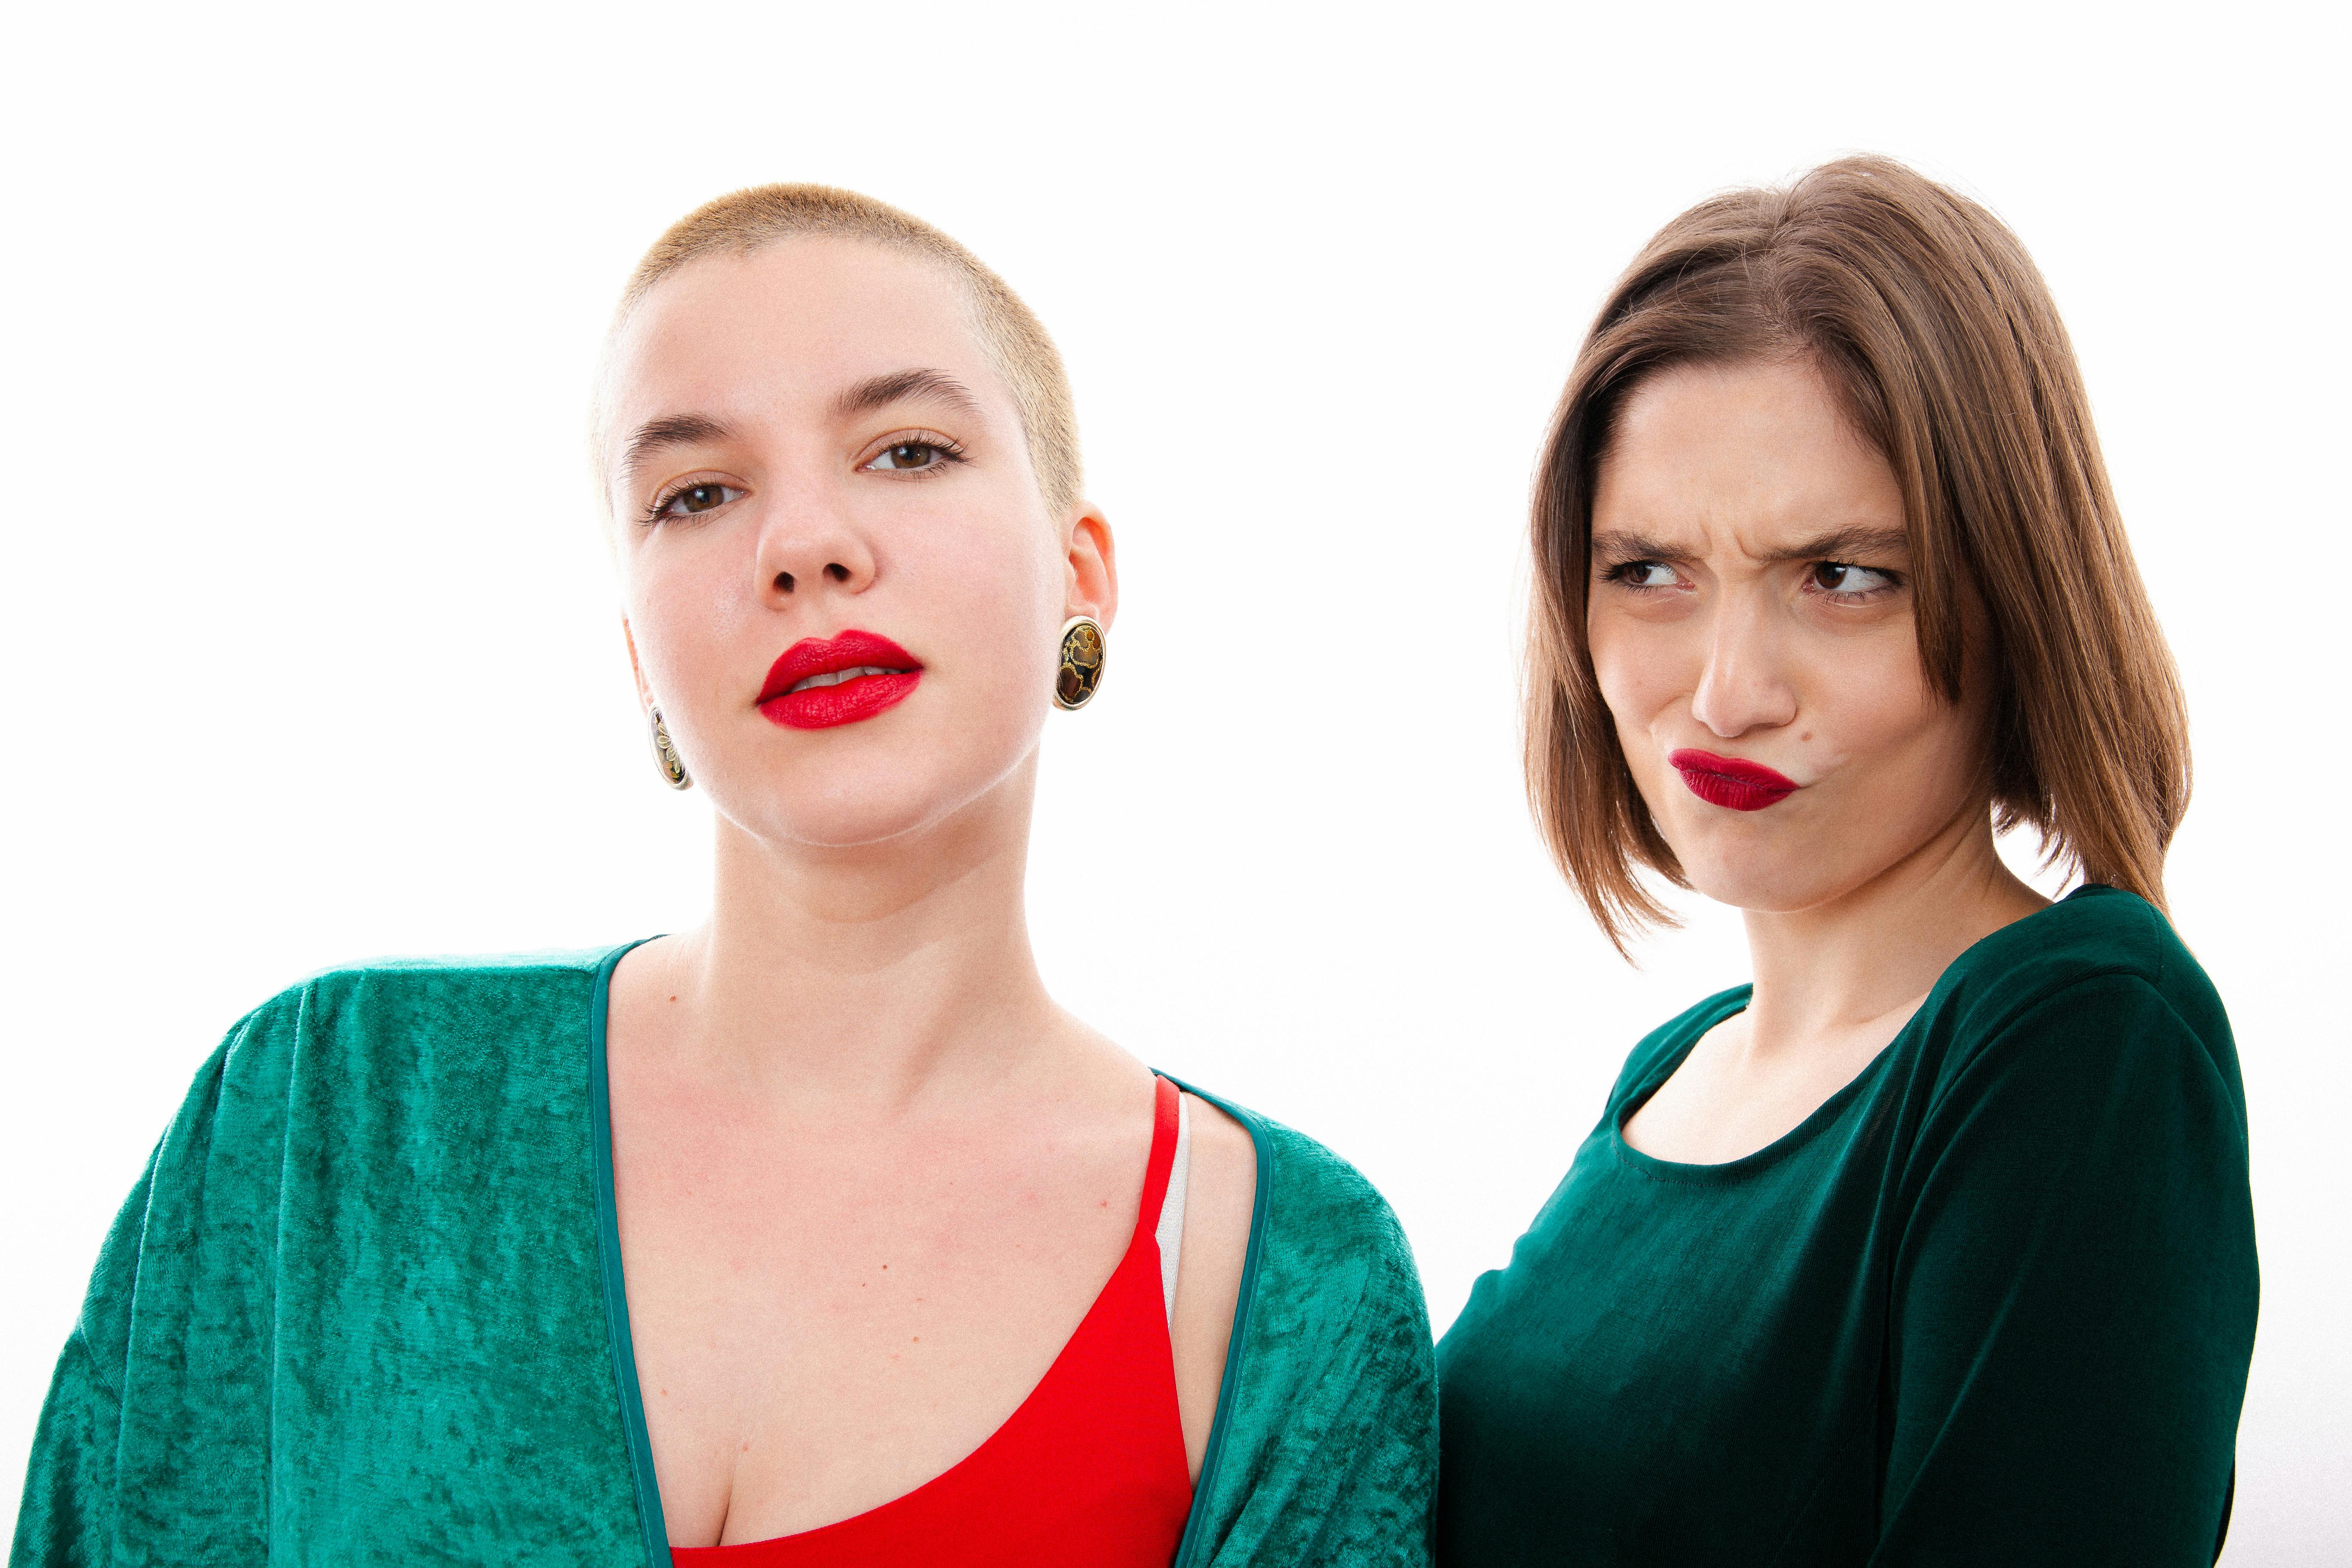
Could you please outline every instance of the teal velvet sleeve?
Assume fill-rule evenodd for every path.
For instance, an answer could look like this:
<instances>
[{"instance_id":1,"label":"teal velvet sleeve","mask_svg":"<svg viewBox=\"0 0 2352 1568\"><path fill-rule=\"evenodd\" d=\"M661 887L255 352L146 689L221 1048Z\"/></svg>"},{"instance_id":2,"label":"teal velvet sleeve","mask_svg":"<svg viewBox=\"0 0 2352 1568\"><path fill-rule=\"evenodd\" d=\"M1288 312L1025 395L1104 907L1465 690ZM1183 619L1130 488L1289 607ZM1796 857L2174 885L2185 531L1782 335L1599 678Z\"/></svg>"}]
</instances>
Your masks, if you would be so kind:
<instances>
[{"instance_id":1,"label":"teal velvet sleeve","mask_svg":"<svg viewBox=\"0 0 2352 1568\"><path fill-rule=\"evenodd\" d=\"M634 1482L633 1453L645 1443L618 1387L621 1336L601 1285L591 1027L600 955L369 966L320 975L250 1016L205 1066L109 1237L38 1426L11 1558L13 1565L455 1563L657 1568L666 1558ZM1258 1563L1423 1564L1435 1474L1433 1351L1411 1254L1387 1206L1351 1168L1303 1136L1239 1110L1259 1149L1259 1204L1218 1421L1180 1561L1189 1568Z\"/></svg>"},{"instance_id":2,"label":"teal velvet sleeve","mask_svg":"<svg viewBox=\"0 0 2352 1568\"><path fill-rule=\"evenodd\" d=\"M268 1326L262 1295L273 1228L278 1079L267 1039L285 1029L297 1005L281 999L244 1019L203 1067L108 1237L74 1330L62 1353L36 1435L11 1559L12 1568L148 1560L139 1542L157 1539L184 1542L189 1562L261 1561L266 1555L266 1428L251 1415L268 1405ZM183 1393L179 1399L125 1418L128 1391L162 1382ZM126 1469L142 1483L120 1484Z\"/></svg>"},{"instance_id":3,"label":"teal velvet sleeve","mask_svg":"<svg viewBox=\"0 0 2352 1568\"><path fill-rule=\"evenodd\" d=\"M60 1357L44 1405L22 1498L11 1561L21 1568L73 1568L107 1560L114 1490L114 1445L121 1416L119 1392L109 1384L79 1329Z\"/></svg>"},{"instance_id":4,"label":"teal velvet sleeve","mask_svg":"<svg viewBox=\"0 0 2352 1568\"><path fill-rule=\"evenodd\" d=\"M1965 1079L1925 1131L1892 1298L1891 1441L1885 1462L1882 1532L1871 1563L1906 1568L1990 1563L2203 1564L2213 1561L2225 1524L2237 1421L2255 1326L2258 1279L2242 1099L2233 1059L2218 1060L2147 980L2117 973L2076 984L2029 1010L1957 1069Z\"/></svg>"},{"instance_id":5,"label":"teal velvet sleeve","mask_svg":"<svg viewBox=\"0 0 2352 1568\"><path fill-rule=\"evenodd\" d=\"M12 1563L245 1565L274 1562L623 1564L638 1535L593 1279L594 1215L587 1154L585 1007L592 965L521 961L500 966L386 966L331 973L284 994L242 1022L199 1073L103 1254L36 1439Z\"/></svg>"},{"instance_id":6,"label":"teal velvet sleeve","mask_svg":"<svg viewBox=\"0 0 2352 1568\"><path fill-rule=\"evenodd\" d=\"M37 1429L17 1521L11 1562L24 1568L60 1568L105 1561L111 1531L117 1450L121 1421L121 1360L127 1331L129 1297L152 1177L152 1163L115 1220L100 1255L83 1309L58 1362Z\"/></svg>"},{"instance_id":7,"label":"teal velvet sleeve","mask_svg":"<svg viewBox=\"0 0 2352 1568\"><path fill-rule=\"evenodd\" d=\"M1403 1234L1385 1203L1361 1176L1326 1149L1289 1129L1242 1111L1260 1149L1259 1177L1268 1205L1247 1316L1227 1371L1229 1411L1177 1568L1239 1568L1243 1564L1420 1565L1431 1562L1431 1521L1436 1486L1436 1391L1433 1350L1419 1278Z\"/></svg>"}]
</instances>

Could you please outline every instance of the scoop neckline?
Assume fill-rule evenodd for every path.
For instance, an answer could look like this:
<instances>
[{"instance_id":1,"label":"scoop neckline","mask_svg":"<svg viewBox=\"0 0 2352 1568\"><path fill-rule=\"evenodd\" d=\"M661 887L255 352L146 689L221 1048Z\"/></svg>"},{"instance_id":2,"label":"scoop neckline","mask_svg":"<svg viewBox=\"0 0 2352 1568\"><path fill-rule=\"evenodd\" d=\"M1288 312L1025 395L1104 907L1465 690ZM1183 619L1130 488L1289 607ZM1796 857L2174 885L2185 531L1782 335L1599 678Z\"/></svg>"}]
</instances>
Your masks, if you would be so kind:
<instances>
[{"instance_id":1,"label":"scoop neckline","mask_svg":"<svg viewBox=\"0 0 2352 1568\"><path fill-rule=\"evenodd\" d=\"M1917 1007L1883 1047L1850 1079L1791 1129L1757 1150L1731 1161L1710 1163L1668 1161L1643 1152L1624 1138L1624 1124L1667 1082L1707 1033L1726 1020L1747 1009L1753 994L1752 981L1719 994L1717 1005L1705 1013L1688 1037L1643 1084L1612 1109L1607 1121L1613 1152L1621 1163L1654 1179L1688 1184L1728 1184L1741 1181L1789 1156L1838 1120L1920 1026L1953 977L1980 948L2079 898L2116 890L2104 884L2084 883L2035 910L1978 939L1948 963Z\"/></svg>"},{"instance_id":2,"label":"scoop neckline","mask_svg":"<svg viewBox=\"0 0 2352 1568\"><path fill-rule=\"evenodd\" d=\"M1622 1163L1656 1179L1687 1184L1727 1184L1738 1182L1790 1155L1840 1118L1928 1007L1925 1001L1881 1050L1795 1126L1757 1150L1730 1161L1706 1163L1664 1160L1638 1150L1624 1137L1625 1123L1666 1083L1709 1031L1747 1008L1753 985L1741 985L1722 998L1723 1005L1706 1014L1687 1039L1635 1093L1620 1101L1608 1118L1613 1151Z\"/></svg>"}]
</instances>

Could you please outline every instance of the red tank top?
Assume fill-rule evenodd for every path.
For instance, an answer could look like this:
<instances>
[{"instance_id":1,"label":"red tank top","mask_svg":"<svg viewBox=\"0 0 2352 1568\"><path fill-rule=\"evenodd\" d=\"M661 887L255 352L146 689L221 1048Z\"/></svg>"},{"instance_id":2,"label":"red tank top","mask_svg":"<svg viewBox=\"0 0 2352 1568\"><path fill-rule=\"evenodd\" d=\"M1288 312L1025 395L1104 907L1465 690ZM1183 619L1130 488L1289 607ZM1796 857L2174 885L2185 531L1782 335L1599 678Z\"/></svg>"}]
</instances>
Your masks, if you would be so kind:
<instances>
[{"instance_id":1,"label":"red tank top","mask_svg":"<svg viewBox=\"0 0 2352 1568\"><path fill-rule=\"evenodd\" d=\"M1181 1430L1156 1229L1178 1142L1179 1091L1165 1079L1157 1080L1154 1131L1134 1236L1125 1255L1070 1340L1026 1400L982 1446L947 1471L898 1499L835 1523L766 1541L704 1548L672 1548L676 1568L1168 1568L1189 1514L1192 1493Z\"/></svg>"}]
</instances>

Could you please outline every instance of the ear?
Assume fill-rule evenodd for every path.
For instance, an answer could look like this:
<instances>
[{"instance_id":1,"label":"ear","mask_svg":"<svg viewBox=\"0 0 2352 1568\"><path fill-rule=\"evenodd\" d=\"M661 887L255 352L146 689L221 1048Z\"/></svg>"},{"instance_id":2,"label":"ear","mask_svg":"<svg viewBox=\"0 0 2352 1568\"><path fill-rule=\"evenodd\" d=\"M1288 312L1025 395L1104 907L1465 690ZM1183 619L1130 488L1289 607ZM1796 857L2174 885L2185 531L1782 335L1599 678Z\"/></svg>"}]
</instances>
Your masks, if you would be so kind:
<instances>
[{"instance_id":1,"label":"ear","mask_svg":"<svg viewBox=\"0 0 2352 1568\"><path fill-rule=\"evenodd\" d=\"M1067 579L1066 616L1090 616L1108 629L1115 618L1118 598L1118 580L1113 536L1109 524L1097 508L1082 500L1068 515L1066 558Z\"/></svg>"},{"instance_id":2,"label":"ear","mask_svg":"<svg viewBox=\"0 0 2352 1568\"><path fill-rule=\"evenodd\" d=\"M623 615L621 621L625 642L627 647L633 676L642 710L649 715L653 705L653 696L644 676L641 664L635 646L633 633L627 616Z\"/></svg>"}]
</instances>

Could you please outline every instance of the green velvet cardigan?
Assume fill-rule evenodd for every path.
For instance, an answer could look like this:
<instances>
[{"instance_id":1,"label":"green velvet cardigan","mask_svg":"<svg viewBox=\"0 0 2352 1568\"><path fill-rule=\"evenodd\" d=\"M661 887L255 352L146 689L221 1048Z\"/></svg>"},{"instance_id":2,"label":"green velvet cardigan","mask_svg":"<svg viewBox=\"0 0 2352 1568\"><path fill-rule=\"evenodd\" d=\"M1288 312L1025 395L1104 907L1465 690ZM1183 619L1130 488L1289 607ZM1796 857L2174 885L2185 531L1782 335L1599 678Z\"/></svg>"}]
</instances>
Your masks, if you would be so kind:
<instances>
[{"instance_id":1,"label":"green velvet cardigan","mask_svg":"<svg viewBox=\"0 0 2352 1568\"><path fill-rule=\"evenodd\" d=\"M614 1216L603 1051L604 987L621 951L488 962L383 963L328 973L278 996L241 1021L202 1070L110 1234L42 1412L14 1542L12 1565L500 1563L667 1568L669 1557L633 1363ZM1382 1200L1355 1171L1305 1136L1212 1097L1255 1142L1258 1176L1247 1259L1213 1430L1175 1564L1427 1563L1435 1477L1434 1360L1421 1290L1404 1237Z\"/></svg>"}]
</instances>

